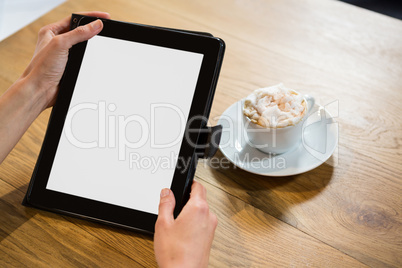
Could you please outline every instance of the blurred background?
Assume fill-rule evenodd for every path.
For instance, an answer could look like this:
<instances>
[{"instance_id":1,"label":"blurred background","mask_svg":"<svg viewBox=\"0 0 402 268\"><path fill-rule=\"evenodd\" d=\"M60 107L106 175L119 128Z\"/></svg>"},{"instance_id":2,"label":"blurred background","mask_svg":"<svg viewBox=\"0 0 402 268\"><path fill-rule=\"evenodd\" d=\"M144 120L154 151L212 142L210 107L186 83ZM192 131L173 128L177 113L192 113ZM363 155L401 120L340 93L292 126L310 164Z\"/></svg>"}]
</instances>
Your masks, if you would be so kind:
<instances>
[{"instance_id":1,"label":"blurred background","mask_svg":"<svg viewBox=\"0 0 402 268\"><path fill-rule=\"evenodd\" d=\"M51 10L67 0L0 0L0 41L6 38ZM402 0L338 0L340 1L373 11L402 20Z\"/></svg>"},{"instance_id":2,"label":"blurred background","mask_svg":"<svg viewBox=\"0 0 402 268\"><path fill-rule=\"evenodd\" d=\"M344 2L376 12L389 16L402 20L402 0L339 0L343 2Z\"/></svg>"}]
</instances>

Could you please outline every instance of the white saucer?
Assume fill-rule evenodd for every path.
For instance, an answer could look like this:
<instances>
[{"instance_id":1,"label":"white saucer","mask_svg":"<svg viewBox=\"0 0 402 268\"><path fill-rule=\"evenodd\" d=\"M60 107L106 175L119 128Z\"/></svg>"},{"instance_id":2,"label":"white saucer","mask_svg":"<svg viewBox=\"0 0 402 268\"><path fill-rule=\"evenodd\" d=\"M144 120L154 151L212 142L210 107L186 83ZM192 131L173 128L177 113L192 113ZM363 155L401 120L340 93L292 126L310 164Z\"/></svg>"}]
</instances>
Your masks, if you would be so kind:
<instances>
[{"instance_id":1,"label":"white saucer","mask_svg":"<svg viewBox=\"0 0 402 268\"><path fill-rule=\"evenodd\" d=\"M299 145L290 151L279 155L272 155L266 154L253 147L248 143L248 139L244 130L243 126L241 106L241 100L228 108L221 116L218 122L223 128L220 145L220 149L224 156L235 165L240 168L252 173L267 176L288 176L303 173L312 170L328 160L335 150L338 143L338 125L333 118L324 107L317 105L314 106L310 114L303 124L303 138Z\"/></svg>"}]
</instances>

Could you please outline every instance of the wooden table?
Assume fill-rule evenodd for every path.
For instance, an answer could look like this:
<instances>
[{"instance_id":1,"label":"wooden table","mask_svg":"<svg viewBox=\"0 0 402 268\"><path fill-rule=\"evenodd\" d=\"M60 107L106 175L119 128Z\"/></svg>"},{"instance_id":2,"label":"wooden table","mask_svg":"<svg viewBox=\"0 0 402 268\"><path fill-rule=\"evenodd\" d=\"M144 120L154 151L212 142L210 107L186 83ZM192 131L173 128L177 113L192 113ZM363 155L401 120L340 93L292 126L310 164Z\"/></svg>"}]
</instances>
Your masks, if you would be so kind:
<instances>
[{"instance_id":1,"label":"wooden table","mask_svg":"<svg viewBox=\"0 0 402 268\"><path fill-rule=\"evenodd\" d=\"M254 89L283 82L288 86L313 95L321 105L336 103L336 110L332 111L339 125L339 147L329 162L301 175L278 178L253 175L231 165L226 169L216 169L203 162L199 164L195 177L208 189L208 202L219 219L210 259L210 267L260 267L273 266L358 267L362 266L383 267L402 267L402 123L402 21L397 20L336 1L320 0L254 0L190 1L70 0L0 43L0 93L4 92L20 75L29 62L34 50L37 33L41 27L77 11L88 10L109 11L114 19L170 27L210 32L226 40L227 50L211 114L211 125L233 103L249 94ZM63 266L156 267L152 237L136 233L21 206L42 142L50 111L46 110L34 123L0 167L0 266Z\"/></svg>"}]
</instances>

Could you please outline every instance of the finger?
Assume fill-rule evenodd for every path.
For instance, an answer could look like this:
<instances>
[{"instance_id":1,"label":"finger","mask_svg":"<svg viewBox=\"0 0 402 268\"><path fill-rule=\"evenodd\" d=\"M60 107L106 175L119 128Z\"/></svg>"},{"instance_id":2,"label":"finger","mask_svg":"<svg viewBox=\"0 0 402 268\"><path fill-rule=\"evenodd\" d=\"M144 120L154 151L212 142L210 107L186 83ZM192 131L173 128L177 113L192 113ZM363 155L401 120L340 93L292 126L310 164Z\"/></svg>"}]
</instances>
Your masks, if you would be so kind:
<instances>
[{"instance_id":1,"label":"finger","mask_svg":"<svg viewBox=\"0 0 402 268\"><path fill-rule=\"evenodd\" d=\"M66 50L70 48L74 45L81 42L85 41L91 38L97 34L102 30L103 26L103 25L102 21L98 19L98 20L92 22L88 24L80 26L71 31L70 31L58 36L60 40L60 44L62 44Z\"/></svg>"},{"instance_id":2,"label":"finger","mask_svg":"<svg viewBox=\"0 0 402 268\"><path fill-rule=\"evenodd\" d=\"M69 31L70 27L71 16L69 16L55 23L48 25L47 28L51 31L52 31L54 35L58 35L66 32ZM80 12L76 14L79 14L89 16L102 18L109 19L111 18L109 13L96 11L93 11L89 12Z\"/></svg>"},{"instance_id":3,"label":"finger","mask_svg":"<svg viewBox=\"0 0 402 268\"><path fill-rule=\"evenodd\" d=\"M190 199L196 198L200 198L204 200L206 200L206 190L204 186L200 183L194 180L191 188Z\"/></svg>"},{"instance_id":4,"label":"finger","mask_svg":"<svg viewBox=\"0 0 402 268\"><path fill-rule=\"evenodd\" d=\"M159 210L158 217L158 221L161 221L170 222L174 221L174 217L173 214L175 206L175 198L173 193L170 189L164 188L166 189L162 189L160 197Z\"/></svg>"}]
</instances>

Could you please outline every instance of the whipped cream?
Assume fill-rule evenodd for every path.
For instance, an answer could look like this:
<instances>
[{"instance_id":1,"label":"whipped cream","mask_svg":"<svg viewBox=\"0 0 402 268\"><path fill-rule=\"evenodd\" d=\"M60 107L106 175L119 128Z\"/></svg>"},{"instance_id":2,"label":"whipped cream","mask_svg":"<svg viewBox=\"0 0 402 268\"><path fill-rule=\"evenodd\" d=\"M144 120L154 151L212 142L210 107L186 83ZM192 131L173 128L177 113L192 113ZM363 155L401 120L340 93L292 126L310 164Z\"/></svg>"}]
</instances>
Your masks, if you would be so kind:
<instances>
[{"instance_id":1,"label":"whipped cream","mask_svg":"<svg viewBox=\"0 0 402 268\"><path fill-rule=\"evenodd\" d=\"M306 102L303 96L299 93L291 89L284 87L282 83L277 85L269 87L257 89L246 98L244 103L243 112L252 122L266 128L280 128L294 125L301 121L305 114L307 109Z\"/></svg>"}]
</instances>

